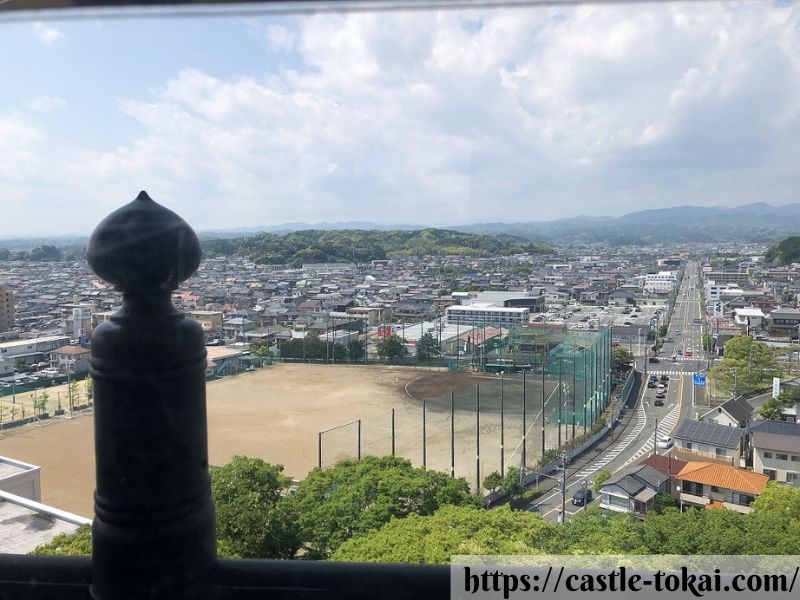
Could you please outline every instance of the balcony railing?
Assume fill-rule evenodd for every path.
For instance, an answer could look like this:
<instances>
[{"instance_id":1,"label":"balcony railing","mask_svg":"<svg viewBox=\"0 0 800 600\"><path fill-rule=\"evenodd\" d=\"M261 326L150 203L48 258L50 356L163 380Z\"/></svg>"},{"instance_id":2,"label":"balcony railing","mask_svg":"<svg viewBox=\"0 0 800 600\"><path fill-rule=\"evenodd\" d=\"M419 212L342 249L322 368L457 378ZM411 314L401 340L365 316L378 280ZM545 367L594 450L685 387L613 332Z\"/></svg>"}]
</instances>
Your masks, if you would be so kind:
<instances>
[{"instance_id":1,"label":"balcony railing","mask_svg":"<svg viewBox=\"0 0 800 600\"><path fill-rule=\"evenodd\" d=\"M196 234L179 216L152 201L143 191L134 201L109 215L95 230L88 245L88 261L96 273L123 293L123 307L92 333L90 372L94 380L94 411L96 470L95 515L92 525L92 558L0 555L0 600L41 598L113 600L121 599L282 598L440 598L449 595L449 567L434 565L402 565L293 561L221 560L216 557L214 508L212 503L208 465L205 386L206 353L201 325L174 309L170 294L200 266L200 246Z\"/></svg>"}]
</instances>

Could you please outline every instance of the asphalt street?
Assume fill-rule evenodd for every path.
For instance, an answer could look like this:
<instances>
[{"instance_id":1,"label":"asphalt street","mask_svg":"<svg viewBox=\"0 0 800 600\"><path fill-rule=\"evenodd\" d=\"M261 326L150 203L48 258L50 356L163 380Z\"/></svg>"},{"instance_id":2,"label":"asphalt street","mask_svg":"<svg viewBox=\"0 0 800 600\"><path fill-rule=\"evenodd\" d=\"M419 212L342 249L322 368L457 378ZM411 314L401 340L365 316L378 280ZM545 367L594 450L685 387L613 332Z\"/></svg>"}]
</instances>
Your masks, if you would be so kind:
<instances>
[{"instance_id":1,"label":"asphalt street","mask_svg":"<svg viewBox=\"0 0 800 600\"><path fill-rule=\"evenodd\" d=\"M554 521L559 520L563 501L566 509L566 518L580 510L583 506L573 506L571 500L576 491L585 486L592 488L596 474L603 470L615 472L639 462L653 452L657 437L670 436L681 420L692 417L695 412L695 393L693 373L706 370L707 364L702 348L703 320L696 261L687 263L684 278L680 285L667 336L671 341L665 343L655 362L645 362L643 358L637 361L637 369L645 373L635 408L627 411L624 419L616 428L613 436L604 440L597 447L566 466L566 491L562 494L559 483L562 473L553 473L554 477L540 481L539 488L545 492L533 501L526 509L541 514L544 518ZM646 386L649 373L655 373L660 380L665 375L666 395L662 406L655 406L656 389ZM667 454L668 450L655 448L658 453ZM596 494L592 502L597 502Z\"/></svg>"}]
</instances>

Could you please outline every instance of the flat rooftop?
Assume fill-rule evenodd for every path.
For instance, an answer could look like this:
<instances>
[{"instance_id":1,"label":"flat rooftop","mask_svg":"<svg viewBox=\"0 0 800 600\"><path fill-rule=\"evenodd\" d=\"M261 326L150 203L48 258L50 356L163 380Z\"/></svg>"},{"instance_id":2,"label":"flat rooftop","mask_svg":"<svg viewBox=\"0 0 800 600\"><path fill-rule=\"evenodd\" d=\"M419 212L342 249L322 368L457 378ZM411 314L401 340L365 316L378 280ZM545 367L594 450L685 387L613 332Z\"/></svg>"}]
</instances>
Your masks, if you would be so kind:
<instances>
[{"instance_id":1,"label":"flat rooftop","mask_svg":"<svg viewBox=\"0 0 800 600\"><path fill-rule=\"evenodd\" d=\"M11 494L6 494L0 500L0 553L19 554L27 554L40 545L50 542L56 535L63 533L72 533L82 524L90 524L90 520L34 502L27 501ZM8 500L17 498L13 501Z\"/></svg>"},{"instance_id":2,"label":"flat rooftop","mask_svg":"<svg viewBox=\"0 0 800 600\"><path fill-rule=\"evenodd\" d=\"M56 341L63 340L69 340L69 336L58 335L60 336L50 336L27 339L23 339L0 343L0 347L5 348L12 348Z\"/></svg>"},{"instance_id":3,"label":"flat rooftop","mask_svg":"<svg viewBox=\"0 0 800 600\"><path fill-rule=\"evenodd\" d=\"M29 471L35 468L31 466L25 466L4 460L4 458L0 457L0 481L9 477Z\"/></svg>"}]
</instances>

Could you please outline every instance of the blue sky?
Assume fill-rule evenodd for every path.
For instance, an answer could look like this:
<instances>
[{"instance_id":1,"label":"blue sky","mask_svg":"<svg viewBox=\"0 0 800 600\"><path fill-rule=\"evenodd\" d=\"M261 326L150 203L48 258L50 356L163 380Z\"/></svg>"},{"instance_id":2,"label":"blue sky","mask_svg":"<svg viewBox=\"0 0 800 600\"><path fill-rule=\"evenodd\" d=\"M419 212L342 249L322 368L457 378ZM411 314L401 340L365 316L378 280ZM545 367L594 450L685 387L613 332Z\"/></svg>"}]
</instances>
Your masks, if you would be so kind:
<instances>
[{"instance_id":1,"label":"blue sky","mask_svg":"<svg viewBox=\"0 0 800 600\"><path fill-rule=\"evenodd\" d=\"M5 208L0 237L88 233L103 216L144 189L199 229L342 220L443 225L483 221L528 221L584 214L615 215L640 209L688 204L733 205L762 201L778 204L800 201L800 12L796 4L758 2L619 5L554 8L313 15L298 17L177 18L0 23L0 200Z\"/></svg>"}]
</instances>

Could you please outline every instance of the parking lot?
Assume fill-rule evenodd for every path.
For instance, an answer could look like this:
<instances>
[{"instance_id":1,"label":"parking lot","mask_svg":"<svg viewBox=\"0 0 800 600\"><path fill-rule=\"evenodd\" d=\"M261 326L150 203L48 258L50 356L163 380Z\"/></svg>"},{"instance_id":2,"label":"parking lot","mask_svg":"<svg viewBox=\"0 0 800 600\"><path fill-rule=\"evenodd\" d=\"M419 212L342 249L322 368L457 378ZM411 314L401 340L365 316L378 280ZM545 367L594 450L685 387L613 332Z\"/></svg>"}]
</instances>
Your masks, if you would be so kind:
<instances>
[{"instance_id":1,"label":"parking lot","mask_svg":"<svg viewBox=\"0 0 800 600\"><path fill-rule=\"evenodd\" d=\"M667 307L649 305L632 307L625 306L567 305L548 307L547 312L541 314L534 318L535 321L553 324L565 324L570 329L595 329L609 326L618 327L631 326L649 329L652 323L656 328L661 324Z\"/></svg>"}]
</instances>

